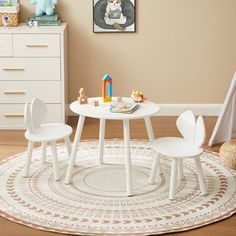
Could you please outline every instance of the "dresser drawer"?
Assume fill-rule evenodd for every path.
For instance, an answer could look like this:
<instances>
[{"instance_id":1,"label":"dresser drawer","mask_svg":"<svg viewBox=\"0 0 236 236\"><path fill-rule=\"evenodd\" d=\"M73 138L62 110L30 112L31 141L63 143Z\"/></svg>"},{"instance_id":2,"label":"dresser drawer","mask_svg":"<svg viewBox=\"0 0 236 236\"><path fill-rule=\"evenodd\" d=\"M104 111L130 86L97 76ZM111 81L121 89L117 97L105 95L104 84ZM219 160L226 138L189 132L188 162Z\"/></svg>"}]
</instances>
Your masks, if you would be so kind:
<instances>
[{"instance_id":1,"label":"dresser drawer","mask_svg":"<svg viewBox=\"0 0 236 236\"><path fill-rule=\"evenodd\" d=\"M10 128L14 129L15 128L24 128L24 104L0 104L0 128L10 129ZM62 122L62 116L61 105L59 104L47 104L47 115L43 123L58 122Z\"/></svg>"},{"instance_id":2,"label":"dresser drawer","mask_svg":"<svg viewBox=\"0 0 236 236\"><path fill-rule=\"evenodd\" d=\"M1 34L0 37L0 57L11 57L12 55L12 35L10 34Z\"/></svg>"},{"instance_id":3,"label":"dresser drawer","mask_svg":"<svg viewBox=\"0 0 236 236\"><path fill-rule=\"evenodd\" d=\"M6 58L0 60L0 80L19 80L17 81L24 80L60 80L60 58Z\"/></svg>"},{"instance_id":4,"label":"dresser drawer","mask_svg":"<svg viewBox=\"0 0 236 236\"><path fill-rule=\"evenodd\" d=\"M57 34L14 34L13 37L13 56L18 57L60 57L60 36Z\"/></svg>"},{"instance_id":5,"label":"dresser drawer","mask_svg":"<svg viewBox=\"0 0 236 236\"><path fill-rule=\"evenodd\" d=\"M15 82L9 81L0 81L0 102L3 103L25 103L30 101L35 97L37 97L41 99L46 103L61 103L61 83L58 81L13 81Z\"/></svg>"}]
</instances>

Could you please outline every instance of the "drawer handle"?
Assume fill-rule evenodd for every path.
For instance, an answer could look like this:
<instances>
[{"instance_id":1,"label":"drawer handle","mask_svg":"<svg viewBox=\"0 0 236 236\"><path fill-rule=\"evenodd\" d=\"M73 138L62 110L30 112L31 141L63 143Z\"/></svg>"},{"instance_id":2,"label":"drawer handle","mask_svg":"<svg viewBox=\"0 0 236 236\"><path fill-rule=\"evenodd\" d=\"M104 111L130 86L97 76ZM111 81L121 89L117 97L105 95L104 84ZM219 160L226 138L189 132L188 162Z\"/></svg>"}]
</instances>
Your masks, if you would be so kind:
<instances>
[{"instance_id":1,"label":"drawer handle","mask_svg":"<svg viewBox=\"0 0 236 236\"><path fill-rule=\"evenodd\" d=\"M23 71L26 69L22 68L3 68L3 71Z\"/></svg>"},{"instance_id":2,"label":"drawer handle","mask_svg":"<svg viewBox=\"0 0 236 236\"><path fill-rule=\"evenodd\" d=\"M31 48L47 48L48 46L49 45L40 44L37 44L33 45L26 45L26 47Z\"/></svg>"},{"instance_id":3,"label":"drawer handle","mask_svg":"<svg viewBox=\"0 0 236 236\"><path fill-rule=\"evenodd\" d=\"M7 113L3 115L7 118L20 118L24 117L24 114L18 113Z\"/></svg>"},{"instance_id":4,"label":"drawer handle","mask_svg":"<svg viewBox=\"0 0 236 236\"><path fill-rule=\"evenodd\" d=\"M23 91L4 91L4 94L9 95L23 95L26 93Z\"/></svg>"}]
</instances>

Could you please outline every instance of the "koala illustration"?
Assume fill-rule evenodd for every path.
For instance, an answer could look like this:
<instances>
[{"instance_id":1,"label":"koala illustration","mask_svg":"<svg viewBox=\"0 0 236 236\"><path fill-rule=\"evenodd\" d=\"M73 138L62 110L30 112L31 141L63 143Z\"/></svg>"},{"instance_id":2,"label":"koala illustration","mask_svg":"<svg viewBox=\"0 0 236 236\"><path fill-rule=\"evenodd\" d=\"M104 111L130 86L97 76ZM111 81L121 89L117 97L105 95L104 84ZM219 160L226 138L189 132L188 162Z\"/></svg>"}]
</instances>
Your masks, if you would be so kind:
<instances>
[{"instance_id":1,"label":"koala illustration","mask_svg":"<svg viewBox=\"0 0 236 236\"><path fill-rule=\"evenodd\" d=\"M106 24L111 25L112 25L119 30L123 30L123 28L121 25L121 24L125 24L127 19L126 20L126 16L123 15L122 8L122 0L107 0L106 13L105 11L104 19Z\"/></svg>"}]
</instances>

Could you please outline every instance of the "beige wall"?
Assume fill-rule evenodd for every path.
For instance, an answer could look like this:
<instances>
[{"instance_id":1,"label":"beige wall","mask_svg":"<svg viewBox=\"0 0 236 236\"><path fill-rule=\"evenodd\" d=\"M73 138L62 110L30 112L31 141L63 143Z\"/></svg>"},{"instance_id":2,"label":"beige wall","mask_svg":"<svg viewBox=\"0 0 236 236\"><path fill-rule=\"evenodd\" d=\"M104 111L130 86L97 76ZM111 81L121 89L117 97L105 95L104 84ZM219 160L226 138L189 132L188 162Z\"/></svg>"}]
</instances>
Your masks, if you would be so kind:
<instances>
[{"instance_id":1,"label":"beige wall","mask_svg":"<svg viewBox=\"0 0 236 236\"><path fill-rule=\"evenodd\" d=\"M114 95L123 96L129 96L133 88L141 89L147 97L159 103L222 103L236 67L236 0L136 0L137 33L131 33L105 34L93 33L92 10L92 0L59 0L57 10L62 19L69 24L69 96L71 101L76 98L80 87L84 87L88 92L88 96L101 96L101 77L107 72L113 77L113 87ZM28 2L31 0L21 0L22 6L21 16L24 21L34 11L34 7Z\"/></svg>"}]
</instances>

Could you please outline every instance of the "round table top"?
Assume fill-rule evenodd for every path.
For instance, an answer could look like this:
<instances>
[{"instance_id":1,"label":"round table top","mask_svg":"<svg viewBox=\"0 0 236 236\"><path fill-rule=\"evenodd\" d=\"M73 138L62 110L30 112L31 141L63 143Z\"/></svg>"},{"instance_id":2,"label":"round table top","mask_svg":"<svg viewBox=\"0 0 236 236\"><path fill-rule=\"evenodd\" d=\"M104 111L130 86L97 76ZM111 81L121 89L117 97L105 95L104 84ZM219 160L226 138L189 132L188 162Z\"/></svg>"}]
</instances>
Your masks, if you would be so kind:
<instances>
[{"instance_id":1,"label":"round table top","mask_svg":"<svg viewBox=\"0 0 236 236\"><path fill-rule=\"evenodd\" d=\"M158 105L152 102L145 100L144 102L138 103L141 106L131 114L118 113L114 113L110 111L110 104L115 103L117 102L117 98L113 97L111 102L103 102L101 97L95 97L93 98L88 98L88 104L79 104L78 101L75 101L70 104L70 108L74 113L88 117L102 119L118 120L131 119L139 119L155 115L159 112L160 108ZM122 101L125 102L134 103L132 98L124 98L123 96ZM93 101L95 100L99 101L99 106L96 107L92 105L92 101Z\"/></svg>"}]
</instances>

